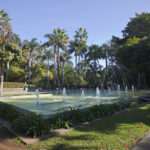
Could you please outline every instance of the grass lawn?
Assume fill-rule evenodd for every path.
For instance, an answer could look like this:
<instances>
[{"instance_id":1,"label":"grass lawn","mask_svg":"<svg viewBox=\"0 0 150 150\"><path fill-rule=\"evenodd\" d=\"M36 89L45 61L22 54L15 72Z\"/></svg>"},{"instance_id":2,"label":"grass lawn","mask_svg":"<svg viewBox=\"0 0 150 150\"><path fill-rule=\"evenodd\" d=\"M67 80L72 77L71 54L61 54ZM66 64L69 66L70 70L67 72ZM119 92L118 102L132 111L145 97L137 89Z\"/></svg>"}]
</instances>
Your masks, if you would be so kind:
<instances>
[{"instance_id":1,"label":"grass lawn","mask_svg":"<svg viewBox=\"0 0 150 150\"><path fill-rule=\"evenodd\" d=\"M26 147L27 149L32 150L98 150L102 149L113 150L125 150L129 148L133 145L140 139L145 136L149 131L150 133L150 104L144 106L143 107L137 108L131 111L122 113L118 115L111 117L109 117L103 120L85 127L83 128L79 128L75 130L60 137L57 137L46 140L27 146ZM0 130L0 137L3 137L3 133L2 135L3 130ZM21 145L20 149L25 146Z\"/></svg>"}]
</instances>

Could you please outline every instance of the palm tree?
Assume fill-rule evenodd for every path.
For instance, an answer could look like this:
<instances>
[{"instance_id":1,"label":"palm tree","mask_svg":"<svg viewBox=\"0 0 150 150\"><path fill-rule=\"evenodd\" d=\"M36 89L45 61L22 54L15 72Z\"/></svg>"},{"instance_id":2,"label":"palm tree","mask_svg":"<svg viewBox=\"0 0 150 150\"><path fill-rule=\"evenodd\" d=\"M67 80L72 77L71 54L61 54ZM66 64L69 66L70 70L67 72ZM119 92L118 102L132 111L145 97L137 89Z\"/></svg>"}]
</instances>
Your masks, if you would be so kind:
<instances>
[{"instance_id":1,"label":"palm tree","mask_svg":"<svg viewBox=\"0 0 150 150\"><path fill-rule=\"evenodd\" d=\"M79 54L79 44L75 41L70 41L70 45L69 48L70 46L69 52L70 54L74 53L75 58L75 62L76 76L76 80L75 78L76 82L76 90L77 88L77 83L78 85L77 80L78 66L77 68L78 60L77 62L78 59L77 58Z\"/></svg>"},{"instance_id":2,"label":"palm tree","mask_svg":"<svg viewBox=\"0 0 150 150\"><path fill-rule=\"evenodd\" d=\"M2 96L3 89L4 73L4 57L7 56L3 54L5 54L5 46L10 33L11 33L11 30L10 19L7 13L3 10L1 10L0 13L0 49L1 47L0 52L0 57L1 55L0 64L0 96Z\"/></svg>"},{"instance_id":3,"label":"palm tree","mask_svg":"<svg viewBox=\"0 0 150 150\"><path fill-rule=\"evenodd\" d=\"M66 63L72 64L73 63L69 60L72 58L69 54L68 51L64 53L61 53L60 58L61 63L62 61L62 75L63 73L62 80L62 88L64 85L64 81L65 73L64 68Z\"/></svg>"},{"instance_id":4,"label":"palm tree","mask_svg":"<svg viewBox=\"0 0 150 150\"><path fill-rule=\"evenodd\" d=\"M75 37L74 35L75 43L77 43L78 47L78 57L79 55L78 59L78 63L80 63L81 59L81 57L83 54L84 52L85 54L87 42L88 37L86 29L84 29L81 27L79 28L75 31ZM77 68L78 72L78 87L79 85L79 77L80 67L78 64L78 70Z\"/></svg>"},{"instance_id":5,"label":"palm tree","mask_svg":"<svg viewBox=\"0 0 150 150\"><path fill-rule=\"evenodd\" d=\"M87 45L87 41L88 37L86 29L84 29L81 27L79 28L74 32L76 33L74 37L76 42L79 43L79 48L78 46L79 50L79 64L80 62L80 58L82 55L82 53L84 53L86 45Z\"/></svg>"},{"instance_id":6,"label":"palm tree","mask_svg":"<svg viewBox=\"0 0 150 150\"><path fill-rule=\"evenodd\" d=\"M101 69L101 65L99 64L99 60L103 58L102 50L101 47L98 46L98 45L92 44L94 45L89 46L89 50L87 54L86 55L86 59L88 62L93 64L93 67L95 71L99 69L97 68L98 66L100 70Z\"/></svg>"},{"instance_id":7,"label":"palm tree","mask_svg":"<svg viewBox=\"0 0 150 150\"><path fill-rule=\"evenodd\" d=\"M105 64L106 70L107 72L108 64L108 52L109 48L108 44L104 44L101 46L103 54L103 58L105 59Z\"/></svg>"},{"instance_id":8,"label":"palm tree","mask_svg":"<svg viewBox=\"0 0 150 150\"><path fill-rule=\"evenodd\" d=\"M54 29L52 34L46 34L44 37L48 38L50 40L42 45L50 46L54 46L54 65L55 69L54 76L54 85L56 85L56 56L57 58L57 78L59 88L60 86L60 79L59 81L60 75L60 47L63 50L67 49L66 48L66 44L69 44L68 35L67 35L65 30L64 29L56 28L58 29ZM56 50L57 47L57 52Z\"/></svg>"},{"instance_id":9,"label":"palm tree","mask_svg":"<svg viewBox=\"0 0 150 150\"><path fill-rule=\"evenodd\" d=\"M6 77L5 81L7 82L8 78L9 68L10 61L14 59L15 58L21 59L20 58L21 54L21 50L19 46L20 42L19 43L20 39L19 36L17 34L11 33L8 38L6 44L5 48L7 55L6 59L5 57L6 63Z\"/></svg>"},{"instance_id":10,"label":"palm tree","mask_svg":"<svg viewBox=\"0 0 150 150\"><path fill-rule=\"evenodd\" d=\"M48 89L50 87L49 74L50 62L51 58L52 60L54 56L52 51L54 50L52 49L48 49L50 50L44 49L44 53L43 60L45 60L47 64L47 87Z\"/></svg>"},{"instance_id":11,"label":"palm tree","mask_svg":"<svg viewBox=\"0 0 150 150\"><path fill-rule=\"evenodd\" d=\"M69 44L69 40L68 35L67 35L65 30L64 29L56 28L58 29L54 29L53 33L53 37L54 36L56 40L57 50L57 73L58 85L60 88L60 47L62 50L66 50L66 45Z\"/></svg>"},{"instance_id":12,"label":"palm tree","mask_svg":"<svg viewBox=\"0 0 150 150\"><path fill-rule=\"evenodd\" d=\"M56 87L56 61L57 57L56 52L56 47L57 41L56 43L57 40L55 35L54 37L54 34L45 34L44 37L48 38L48 41L43 44L43 46L48 46L46 47L53 46L54 48L54 84ZM54 33L54 31L52 32Z\"/></svg>"},{"instance_id":13,"label":"palm tree","mask_svg":"<svg viewBox=\"0 0 150 150\"><path fill-rule=\"evenodd\" d=\"M39 49L39 45L36 41L37 39L36 38L32 38L31 41L25 40L23 41L23 45L24 49L26 49L28 54L27 59L28 59L29 71L29 83L28 84L30 88L30 82L31 78L30 80L31 72L31 68L32 60L32 56L33 52Z\"/></svg>"}]
</instances>

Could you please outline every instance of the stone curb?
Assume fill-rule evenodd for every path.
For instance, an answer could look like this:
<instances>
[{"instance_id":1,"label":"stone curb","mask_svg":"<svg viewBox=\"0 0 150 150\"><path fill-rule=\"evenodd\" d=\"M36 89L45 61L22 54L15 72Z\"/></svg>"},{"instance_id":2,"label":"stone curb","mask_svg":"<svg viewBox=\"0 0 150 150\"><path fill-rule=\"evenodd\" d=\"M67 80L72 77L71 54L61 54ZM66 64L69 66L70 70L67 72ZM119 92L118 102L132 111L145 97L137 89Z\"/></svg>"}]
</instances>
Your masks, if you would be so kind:
<instances>
[{"instance_id":1,"label":"stone curb","mask_svg":"<svg viewBox=\"0 0 150 150\"><path fill-rule=\"evenodd\" d=\"M150 150L150 133L148 133L145 137L138 141L135 146L134 146L129 150Z\"/></svg>"}]
</instances>

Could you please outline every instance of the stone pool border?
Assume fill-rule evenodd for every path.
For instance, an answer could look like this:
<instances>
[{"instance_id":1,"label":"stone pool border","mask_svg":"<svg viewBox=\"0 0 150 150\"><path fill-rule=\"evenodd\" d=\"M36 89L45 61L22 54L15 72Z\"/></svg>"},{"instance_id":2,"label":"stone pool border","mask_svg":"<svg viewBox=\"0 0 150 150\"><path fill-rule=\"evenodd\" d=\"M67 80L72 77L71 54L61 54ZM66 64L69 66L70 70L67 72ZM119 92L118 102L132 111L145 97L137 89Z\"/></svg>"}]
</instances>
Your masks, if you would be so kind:
<instances>
[{"instance_id":1,"label":"stone pool border","mask_svg":"<svg viewBox=\"0 0 150 150\"><path fill-rule=\"evenodd\" d=\"M34 138L27 136L26 136L23 134L17 132L12 129L11 124L11 123L0 118L0 124L4 127L12 134L20 139L23 143L28 145L31 144L47 139L51 137L55 137L63 135L66 133L70 132L75 129L78 128L82 128L88 125L92 124L96 122L101 121L107 118L111 117L115 115L117 115L123 112L127 112L132 110L138 107L145 106L143 105L150 104L150 100L149 102L143 102L143 103L138 105L134 108L128 108L114 113L114 114L101 118L99 118L89 122L86 122L76 126L69 129L62 129L64 128L56 130L55 130L52 132L48 134L45 134L45 135Z\"/></svg>"}]
</instances>

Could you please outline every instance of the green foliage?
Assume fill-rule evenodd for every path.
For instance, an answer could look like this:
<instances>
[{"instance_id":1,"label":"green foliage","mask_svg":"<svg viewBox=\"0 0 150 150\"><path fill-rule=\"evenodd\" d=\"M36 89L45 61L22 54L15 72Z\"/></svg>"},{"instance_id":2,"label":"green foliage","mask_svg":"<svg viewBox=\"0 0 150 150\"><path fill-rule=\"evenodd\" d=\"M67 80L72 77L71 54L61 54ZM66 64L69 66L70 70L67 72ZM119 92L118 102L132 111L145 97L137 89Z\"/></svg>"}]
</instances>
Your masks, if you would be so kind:
<instances>
[{"instance_id":1,"label":"green foliage","mask_svg":"<svg viewBox=\"0 0 150 150\"><path fill-rule=\"evenodd\" d=\"M23 116L23 114L15 109L14 110L13 106L6 104L0 104L0 117L3 118L3 119L11 122L20 116Z\"/></svg>"},{"instance_id":2,"label":"green foliage","mask_svg":"<svg viewBox=\"0 0 150 150\"><path fill-rule=\"evenodd\" d=\"M149 60L150 58L149 54L150 44L150 38L143 37L145 38L140 39L133 37L135 38L129 39L128 39L126 43L120 47L116 54L117 62L126 66L129 68L133 68L139 72L140 73L150 74L150 67L149 69L150 64ZM127 60L129 61L126 61Z\"/></svg>"},{"instance_id":3,"label":"green foliage","mask_svg":"<svg viewBox=\"0 0 150 150\"><path fill-rule=\"evenodd\" d=\"M78 128L62 136L51 138L48 139L29 146L30 149L47 149L51 150L55 149L66 150L72 149L70 150L86 150L84 149L93 150L125 150L130 149L140 140L146 135L150 132L150 104L148 104L141 107L139 107L130 111L124 112L117 115L112 116L88 125L83 127Z\"/></svg>"},{"instance_id":4,"label":"green foliage","mask_svg":"<svg viewBox=\"0 0 150 150\"><path fill-rule=\"evenodd\" d=\"M4 82L4 88L24 88L25 86L25 84L24 83L10 82Z\"/></svg>"},{"instance_id":5,"label":"green foliage","mask_svg":"<svg viewBox=\"0 0 150 150\"><path fill-rule=\"evenodd\" d=\"M27 135L29 135L35 137L39 135L42 135L48 131L50 127L49 128L50 123L49 125L47 121L43 116L39 115L38 115L34 113L31 114L22 116L21 116L14 120L12 126L13 124L13 128L18 131Z\"/></svg>"},{"instance_id":6,"label":"green foliage","mask_svg":"<svg viewBox=\"0 0 150 150\"><path fill-rule=\"evenodd\" d=\"M139 38L144 38L142 37L146 36L150 37L150 32L149 28L150 24L150 13L143 13L139 14L135 14L137 15L129 21L126 27L122 32L123 32L124 37L129 38L133 37L135 36Z\"/></svg>"},{"instance_id":7,"label":"green foliage","mask_svg":"<svg viewBox=\"0 0 150 150\"><path fill-rule=\"evenodd\" d=\"M97 118L101 118L105 116L109 115L126 108L132 108L136 106L141 102L137 101L128 101L130 102L126 102L111 104L106 104L96 105L89 108L83 110L75 109L71 109L71 111L67 111L50 117L44 117L44 116L33 113L26 115L24 115L16 110L13 106L6 104L0 104L0 117L11 122L14 129L19 132L35 137L39 135L43 135L44 134L51 130L62 128L70 129L68 127L78 125L84 122L93 120Z\"/></svg>"},{"instance_id":8,"label":"green foliage","mask_svg":"<svg viewBox=\"0 0 150 150\"><path fill-rule=\"evenodd\" d=\"M45 85L46 84L42 83L44 78L46 78L46 68L44 66L40 65L41 66L35 65L32 67L31 82L31 83L38 87L44 87ZM52 75L51 73L50 75Z\"/></svg>"},{"instance_id":9,"label":"green foliage","mask_svg":"<svg viewBox=\"0 0 150 150\"><path fill-rule=\"evenodd\" d=\"M7 81L14 82L24 82L25 74L25 73L24 69L22 69L18 66L12 66L11 64L9 71L8 78L9 80Z\"/></svg>"}]
</instances>

